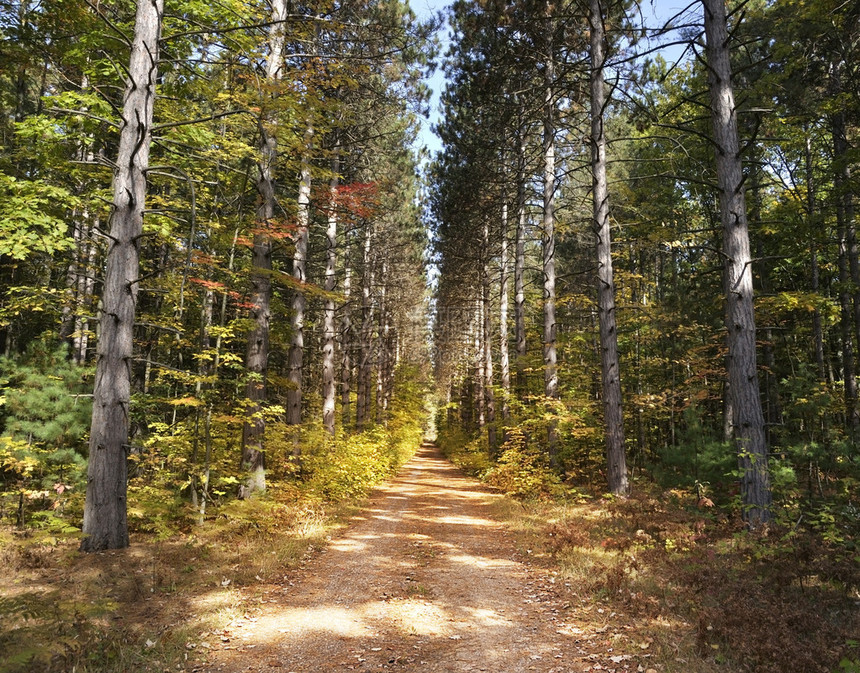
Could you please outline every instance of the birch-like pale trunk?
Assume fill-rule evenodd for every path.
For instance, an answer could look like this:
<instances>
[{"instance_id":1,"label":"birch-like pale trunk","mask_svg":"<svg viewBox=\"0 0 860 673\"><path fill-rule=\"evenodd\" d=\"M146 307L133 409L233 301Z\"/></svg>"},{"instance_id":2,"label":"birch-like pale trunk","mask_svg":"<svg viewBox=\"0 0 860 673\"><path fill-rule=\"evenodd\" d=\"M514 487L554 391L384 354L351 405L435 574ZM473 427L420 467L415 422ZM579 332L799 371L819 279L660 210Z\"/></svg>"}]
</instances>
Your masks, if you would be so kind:
<instances>
[{"instance_id":1,"label":"birch-like pale trunk","mask_svg":"<svg viewBox=\"0 0 860 673\"><path fill-rule=\"evenodd\" d=\"M464 352L462 358L462 371L460 393L460 423L465 432L470 433L474 431L475 427L475 418L474 383L472 372L473 363L469 359L470 352L472 345L471 323L464 346Z\"/></svg>"},{"instance_id":2,"label":"birch-like pale trunk","mask_svg":"<svg viewBox=\"0 0 860 673\"><path fill-rule=\"evenodd\" d=\"M89 346L90 330L89 316L92 312L95 287L95 275L98 247L91 238L93 231L100 229L101 224L99 217L92 217L89 227L84 233L82 243L82 253L83 273L79 273L77 281L77 309L72 340L72 356L75 363L79 365L86 364Z\"/></svg>"},{"instance_id":3,"label":"birch-like pale trunk","mask_svg":"<svg viewBox=\"0 0 860 673\"><path fill-rule=\"evenodd\" d=\"M510 375L508 309L509 297L509 277L510 273L509 264L508 225L508 211L507 196L503 197L501 217L500 274L500 296L499 319L500 338L499 342L500 364L500 381L503 395L502 406L502 417L506 422L510 417L510 390L511 384Z\"/></svg>"},{"instance_id":4,"label":"birch-like pale trunk","mask_svg":"<svg viewBox=\"0 0 860 673\"><path fill-rule=\"evenodd\" d=\"M383 383L383 399L382 406L384 417L386 423L393 393L394 377L394 372L399 360L399 335L397 332L396 326L392 321L393 315L390 305L389 309L386 313L384 328L386 347L386 353Z\"/></svg>"},{"instance_id":5,"label":"birch-like pale trunk","mask_svg":"<svg viewBox=\"0 0 860 673\"><path fill-rule=\"evenodd\" d=\"M728 352L728 376L733 415L734 435L741 477L741 492L744 519L753 529L770 521L772 499L766 441L757 367L752 265L735 102L732 83L725 0L703 0L711 111L716 159L716 167L723 234L723 252L726 268Z\"/></svg>"},{"instance_id":6,"label":"birch-like pale trunk","mask_svg":"<svg viewBox=\"0 0 860 673\"><path fill-rule=\"evenodd\" d=\"M603 72L606 56L607 46L600 0L590 0L591 120L591 147L593 214L593 229L596 237L597 267L597 299L601 355L602 389L606 443L608 490L617 495L627 495L629 490L626 460L616 322L616 316L607 177L604 113L607 100Z\"/></svg>"},{"instance_id":7,"label":"birch-like pale trunk","mask_svg":"<svg viewBox=\"0 0 860 673\"><path fill-rule=\"evenodd\" d=\"M158 71L159 42L164 9L163 0L138 0L126 88L124 97L119 145L113 183L113 199L103 296L103 310L96 368L81 551L89 552L127 547L129 543L127 516L127 462L134 321L139 285L139 251L145 205L153 109Z\"/></svg>"},{"instance_id":8,"label":"birch-like pale trunk","mask_svg":"<svg viewBox=\"0 0 860 673\"><path fill-rule=\"evenodd\" d=\"M256 215L256 230L254 234L251 264L251 317L253 324L248 336L246 356L246 396L248 403L243 429L240 466L246 474L246 480L239 488L239 498L245 498L256 492L265 490L265 423L263 407L267 399L267 376L272 290L271 278L272 264L272 244L267 229L275 213L276 206L274 172L278 152L276 134L272 126L276 121L269 116L261 119L257 187L259 199ZM272 85L280 81L284 46L284 33L283 22L286 16L286 0L272 0L272 19L266 75L267 82Z\"/></svg>"},{"instance_id":9,"label":"birch-like pale trunk","mask_svg":"<svg viewBox=\"0 0 860 673\"><path fill-rule=\"evenodd\" d=\"M490 243L488 223L485 218L482 230L482 305L481 309L482 321L481 325L483 353L483 371L484 379L483 383L486 414L488 448L491 456L495 454L497 448L496 413L493 374L491 318L490 275Z\"/></svg>"},{"instance_id":10,"label":"birch-like pale trunk","mask_svg":"<svg viewBox=\"0 0 860 673\"><path fill-rule=\"evenodd\" d=\"M525 251L526 207L526 149L525 134L521 129L518 134L517 189L517 199L516 204L517 218L514 251L514 290L515 336L515 354L516 386L518 395L522 397L526 392L525 369L525 360L527 352L525 321Z\"/></svg>"},{"instance_id":11,"label":"birch-like pale trunk","mask_svg":"<svg viewBox=\"0 0 860 673\"><path fill-rule=\"evenodd\" d=\"M63 305L60 339L70 344L70 357L75 364L80 365L85 364L88 345L89 322L87 317L91 309L96 276L95 265L97 247L92 239L93 230L100 230L100 224L98 216L91 213L86 204L81 210L74 209L73 237L75 244L75 251L67 271L67 287L69 291L69 301ZM92 150L93 139L89 136L80 150L80 159L87 164L94 164L95 156ZM81 91L89 90L89 79L85 74L82 78ZM80 190L86 189L85 184Z\"/></svg>"},{"instance_id":12,"label":"birch-like pale trunk","mask_svg":"<svg viewBox=\"0 0 860 673\"><path fill-rule=\"evenodd\" d=\"M364 428L365 424L368 419L370 402L370 386L373 322L372 286L373 282L373 275L371 263L372 227L369 222L366 226L363 253L362 298L362 322L360 332L358 378L356 408L356 428L360 430Z\"/></svg>"},{"instance_id":13,"label":"birch-like pale trunk","mask_svg":"<svg viewBox=\"0 0 860 673\"><path fill-rule=\"evenodd\" d=\"M73 239L75 244L75 251L72 255L66 273L67 300L63 303L59 335L60 340L70 345L70 353L73 361L78 364L77 352L75 348L75 327L80 311L82 297L80 293L82 260L86 257L86 234L88 213L86 208L79 211L76 207L72 212L73 223L72 228Z\"/></svg>"},{"instance_id":14,"label":"birch-like pale trunk","mask_svg":"<svg viewBox=\"0 0 860 673\"><path fill-rule=\"evenodd\" d=\"M341 324L341 397L342 427L347 428L351 423L351 391L352 369L351 355L352 341L351 308L350 304L351 298L351 268L347 263L344 274L344 303Z\"/></svg>"},{"instance_id":15,"label":"birch-like pale trunk","mask_svg":"<svg viewBox=\"0 0 860 673\"><path fill-rule=\"evenodd\" d=\"M377 364L376 373L375 418L375 423L380 424L384 423L385 382L387 363L389 357L388 346L388 335L389 325L388 320L387 289L386 281L388 270L387 261L384 257L382 262L378 312L377 341L377 349L376 360Z\"/></svg>"},{"instance_id":16,"label":"birch-like pale trunk","mask_svg":"<svg viewBox=\"0 0 860 673\"><path fill-rule=\"evenodd\" d=\"M554 23L551 3L546 4L546 48L544 68L543 157L543 206L542 229L543 295L543 334L544 394L548 401L548 413L547 444L550 461L554 467L557 463L557 423L551 401L558 398L558 384L556 338L557 329L555 313L556 305L555 232L554 202L556 185L555 172L555 112L554 108L555 68L552 33Z\"/></svg>"},{"instance_id":17,"label":"birch-like pale trunk","mask_svg":"<svg viewBox=\"0 0 860 673\"><path fill-rule=\"evenodd\" d=\"M297 232L293 257L293 270L292 274L297 286L293 296L291 321L292 327L291 342L288 359L288 379L291 385L287 392L286 422L290 425L300 425L302 415L302 390L304 347L304 334L306 299L302 286L307 282L307 262L309 238L310 206L310 197L312 181L309 155L314 131L309 124L305 133L304 154L302 158L297 200ZM294 455L299 453L299 445L296 441L294 445Z\"/></svg>"},{"instance_id":18,"label":"birch-like pale trunk","mask_svg":"<svg viewBox=\"0 0 860 673\"><path fill-rule=\"evenodd\" d=\"M473 402L475 409L475 416L479 433L482 433L486 422L485 372L485 360L483 344L483 304L479 303L476 310L472 325L473 349L473 389L474 395Z\"/></svg>"},{"instance_id":19,"label":"birch-like pale trunk","mask_svg":"<svg viewBox=\"0 0 860 673\"><path fill-rule=\"evenodd\" d=\"M339 164L338 151L336 147L331 162L332 176L329 183L329 203L327 219L326 239L327 243L326 258L325 287L327 294L324 305L323 328L324 335L322 371L323 387L322 393L323 401L323 426L330 435L335 434L335 343L336 339L335 322L335 303L333 295L336 285L337 239L337 229L338 219L336 198L337 194Z\"/></svg>"}]
</instances>

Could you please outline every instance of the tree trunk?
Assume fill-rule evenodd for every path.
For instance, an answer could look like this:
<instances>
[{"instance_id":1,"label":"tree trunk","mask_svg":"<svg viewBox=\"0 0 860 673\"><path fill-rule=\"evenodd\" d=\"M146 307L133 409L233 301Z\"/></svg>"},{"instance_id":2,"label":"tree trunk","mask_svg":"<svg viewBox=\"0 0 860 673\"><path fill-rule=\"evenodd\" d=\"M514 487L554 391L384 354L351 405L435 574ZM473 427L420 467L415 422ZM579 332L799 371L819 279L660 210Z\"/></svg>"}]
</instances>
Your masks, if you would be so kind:
<instances>
[{"instance_id":1,"label":"tree trunk","mask_svg":"<svg viewBox=\"0 0 860 673\"><path fill-rule=\"evenodd\" d=\"M488 444L488 449L491 456L495 455L497 447L495 400L493 385L493 371L491 321L489 228L486 219L483 224L482 235L482 323L481 327L482 335L484 366L483 365L484 380L483 384L485 400Z\"/></svg>"},{"instance_id":2,"label":"tree trunk","mask_svg":"<svg viewBox=\"0 0 860 673\"><path fill-rule=\"evenodd\" d=\"M507 195L503 196L501 219L500 284L499 326L500 332L499 346L500 358L500 377L503 397L502 402L502 416L505 421L510 420L510 380L508 311L509 295L508 282L510 270L509 266L508 237L508 212Z\"/></svg>"},{"instance_id":3,"label":"tree trunk","mask_svg":"<svg viewBox=\"0 0 860 673\"><path fill-rule=\"evenodd\" d=\"M240 467L247 473L246 482L239 487L239 498L245 498L255 492L265 490L265 457L264 448L265 423L263 408L267 398L267 374L271 301L272 242L267 229L276 211L274 170L277 159L277 135L266 127L273 121L266 118L261 125L260 152L257 186L260 199L256 215L257 231L254 235L251 265L251 298L253 327L249 333L246 356L246 370L247 374L246 395L248 403L243 431ZM284 31L282 23L287 11L285 0L274 0L272 6L273 26L269 41L269 57L267 63L267 79L271 84L280 80L284 42Z\"/></svg>"},{"instance_id":4,"label":"tree trunk","mask_svg":"<svg viewBox=\"0 0 860 673\"><path fill-rule=\"evenodd\" d=\"M325 281L325 289L328 294L325 299L323 329L324 333L323 356L323 427L332 436L335 432L335 324L335 303L333 295L336 285L337 231L337 222L338 218L336 201L339 169L338 150L336 147L331 163L332 175L329 186L329 206L326 231L327 247Z\"/></svg>"},{"instance_id":5,"label":"tree trunk","mask_svg":"<svg viewBox=\"0 0 860 673\"><path fill-rule=\"evenodd\" d=\"M486 422L485 370L485 359L483 343L483 304L479 302L474 318L473 326L474 344L473 358L474 366L473 370L475 415L479 434L483 432Z\"/></svg>"},{"instance_id":6,"label":"tree trunk","mask_svg":"<svg viewBox=\"0 0 860 673\"><path fill-rule=\"evenodd\" d=\"M847 426L853 431L860 427L860 415L857 408L858 392L857 388L851 301L849 264L848 259L848 235L842 203L838 201L836 207L839 236L839 244L838 265L840 286L839 297L841 312L840 320L842 336L842 357L844 389L844 402Z\"/></svg>"},{"instance_id":7,"label":"tree trunk","mask_svg":"<svg viewBox=\"0 0 860 673\"><path fill-rule=\"evenodd\" d=\"M546 48L544 68L543 161L543 215L542 222L543 290L543 304L544 324L543 328L544 394L548 401L547 410L549 418L547 430L547 444L550 461L553 466L557 466L557 447L558 443L556 413L551 401L558 398L555 303L556 299L554 212L555 180L555 141L554 107L555 67L553 49L553 36L554 22L552 14L552 5L548 2L546 6Z\"/></svg>"},{"instance_id":8,"label":"tree trunk","mask_svg":"<svg viewBox=\"0 0 860 673\"><path fill-rule=\"evenodd\" d=\"M98 359L95 379L86 494L81 550L87 552L128 546L127 505L127 460L133 331L139 283L139 249L146 195L146 184L157 73L159 43L164 0L140 0L137 7L133 41L123 106L122 123L113 187L113 202L103 297L104 309L97 354Z\"/></svg>"},{"instance_id":9,"label":"tree trunk","mask_svg":"<svg viewBox=\"0 0 860 673\"><path fill-rule=\"evenodd\" d=\"M831 119L834 150L835 181L837 222L840 233L840 281L843 289L840 293L844 341L843 347L846 411L849 428L856 433L860 428L860 413L857 408L858 395L856 377L856 366L854 350L860 342L860 267L857 247L853 200L850 183L851 179L850 166L847 154L849 148L846 132L845 114L843 110Z\"/></svg>"},{"instance_id":10,"label":"tree trunk","mask_svg":"<svg viewBox=\"0 0 860 673\"><path fill-rule=\"evenodd\" d=\"M306 300L302 287L307 281L307 262L309 235L311 178L309 153L314 129L309 125L305 133L304 155L302 160L297 202L297 234L293 259L293 276L298 286L293 296L292 311L292 326L291 345L289 351L289 366L288 377L291 386L287 392L287 405L286 422L290 425L300 425L302 415L302 389L304 346L304 331ZM298 456L299 446L297 442L294 446L294 454Z\"/></svg>"},{"instance_id":11,"label":"tree trunk","mask_svg":"<svg viewBox=\"0 0 860 673\"><path fill-rule=\"evenodd\" d=\"M246 360L247 381L246 392L248 403L245 422L243 428L241 466L247 473L247 481L240 487L239 496L243 499L255 492L265 490L265 470L264 447L265 423L263 407L267 399L267 369L269 346L269 329L271 313L271 295L272 246L270 237L264 233L256 233L254 237L252 256L251 297L253 327L248 337ZM266 178L262 176L257 186L263 196L258 213L258 222L266 222L275 214L267 208L267 194L271 193L272 205L274 200L274 187L269 166L265 168Z\"/></svg>"},{"instance_id":12,"label":"tree trunk","mask_svg":"<svg viewBox=\"0 0 860 673\"><path fill-rule=\"evenodd\" d=\"M352 372L351 351L353 340L351 320L351 268L347 263L344 274L344 302L341 326L341 401L342 425L345 430L351 423L351 386Z\"/></svg>"},{"instance_id":13,"label":"tree trunk","mask_svg":"<svg viewBox=\"0 0 860 673\"><path fill-rule=\"evenodd\" d=\"M90 321L89 317L93 309L93 297L95 289L95 275L98 247L91 239L92 232L100 228L100 218L95 217L82 238L82 244L85 251L81 258L83 265L83 272L78 274L77 299L77 309L72 340L72 356L75 363L81 365L86 364L89 345L90 329Z\"/></svg>"},{"instance_id":14,"label":"tree trunk","mask_svg":"<svg viewBox=\"0 0 860 673\"><path fill-rule=\"evenodd\" d=\"M516 386L518 395L521 399L526 392L525 369L525 361L527 350L525 324L525 296L524 292L525 282L525 239L526 217L526 157L525 134L521 130L518 135L517 199L517 221L515 237L514 284L515 298L514 302L515 320Z\"/></svg>"},{"instance_id":15,"label":"tree trunk","mask_svg":"<svg viewBox=\"0 0 860 673\"><path fill-rule=\"evenodd\" d=\"M366 226L363 255L362 300L362 321L359 346L360 354L356 408L356 426L359 430L363 429L368 418L370 401L370 385L373 320L372 289L373 277L371 262L372 227L368 222Z\"/></svg>"},{"instance_id":16,"label":"tree trunk","mask_svg":"<svg viewBox=\"0 0 860 673\"><path fill-rule=\"evenodd\" d=\"M816 226L817 210L813 172L811 137L807 128L807 133L804 158L805 162L807 213L810 235L810 289L816 296L820 288L820 280ZM813 312L813 343L819 381L827 381L827 370L825 366L823 326L821 311L817 304Z\"/></svg>"},{"instance_id":17,"label":"tree trunk","mask_svg":"<svg viewBox=\"0 0 860 673\"><path fill-rule=\"evenodd\" d=\"M616 322L608 192L606 169L606 142L604 120L606 97L603 71L606 55L606 40L600 0L590 0L591 116L591 146L593 201L593 227L597 242L597 299L601 348L602 388L605 427L608 485L610 492L619 495L627 495L629 489L626 460Z\"/></svg>"},{"instance_id":18,"label":"tree trunk","mask_svg":"<svg viewBox=\"0 0 860 673\"><path fill-rule=\"evenodd\" d=\"M380 295L378 310L377 345L377 358L375 409L375 423L380 424L384 423L385 380L389 357L388 344L388 307L386 303L387 295L387 289L386 282L388 269L387 260L383 257L381 272Z\"/></svg>"},{"instance_id":19,"label":"tree trunk","mask_svg":"<svg viewBox=\"0 0 860 673\"><path fill-rule=\"evenodd\" d=\"M764 399L765 435L768 446L773 446L773 428L781 424L782 413L779 395L779 385L775 372L776 361L773 342L773 331L770 326L765 326L761 348L764 371ZM750 212L751 224L755 227L761 227L762 219L762 206L761 181L760 170L756 162L750 167L751 181L751 192L752 202ZM762 265L759 273L762 293L766 296L770 295L772 290L769 270L767 265ZM766 256L760 238L757 242L757 257L762 260Z\"/></svg>"},{"instance_id":20,"label":"tree trunk","mask_svg":"<svg viewBox=\"0 0 860 673\"><path fill-rule=\"evenodd\" d=\"M753 528L770 521L772 499L769 475L768 456L756 363L756 337L753 298L753 285L749 236L731 71L724 0L703 0L712 121L716 151L716 164L723 232L723 253L725 258L728 331L728 375L734 418L734 434L741 477L741 490L744 520Z\"/></svg>"}]
</instances>

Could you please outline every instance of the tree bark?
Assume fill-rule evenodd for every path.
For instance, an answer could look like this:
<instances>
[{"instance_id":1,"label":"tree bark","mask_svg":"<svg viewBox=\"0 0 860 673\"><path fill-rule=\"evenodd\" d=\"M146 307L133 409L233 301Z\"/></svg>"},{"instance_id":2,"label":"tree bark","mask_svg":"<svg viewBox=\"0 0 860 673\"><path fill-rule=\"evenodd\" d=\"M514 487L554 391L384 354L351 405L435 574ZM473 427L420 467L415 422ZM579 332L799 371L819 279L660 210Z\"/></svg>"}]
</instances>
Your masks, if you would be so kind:
<instances>
[{"instance_id":1,"label":"tree bark","mask_svg":"<svg viewBox=\"0 0 860 673\"><path fill-rule=\"evenodd\" d=\"M510 378L508 310L509 296L509 275L508 212L507 195L503 199L501 217L500 280L500 289L499 324L500 334L499 344L500 362L500 379L502 390L502 416L505 421L510 420L510 393L511 383Z\"/></svg>"},{"instance_id":2,"label":"tree bark","mask_svg":"<svg viewBox=\"0 0 860 673\"><path fill-rule=\"evenodd\" d=\"M860 342L860 267L857 247L853 200L850 184L851 178L850 165L846 155L849 148L846 132L845 112L842 111L832 117L832 127L834 154L837 223L840 233L840 280L843 288L839 295L842 306L844 375L846 412L849 429L856 433L860 428L860 412L857 407L858 395L856 372L855 350Z\"/></svg>"},{"instance_id":3,"label":"tree bark","mask_svg":"<svg viewBox=\"0 0 860 673\"><path fill-rule=\"evenodd\" d=\"M482 235L482 323L481 327L482 335L484 365L483 368L484 380L483 384L485 400L488 444L488 449L491 456L495 455L497 447L496 417L493 375L491 320L490 281L490 272L489 227L486 219L483 224Z\"/></svg>"},{"instance_id":4,"label":"tree bark","mask_svg":"<svg viewBox=\"0 0 860 673\"><path fill-rule=\"evenodd\" d=\"M309 157L314 129L309 124L305 133L304 155L302 159L297 201L297 234L293 259L293 276L298 286L293 296L292 309L292 332L289 353L289 365L288 378L290 382L290 388L287 392L287 407L286 422L290 425L300 425L302 415L302 389L304 346L304 333L306 298L302 287L307 281L307 261L309 238L310 204L310 195L312 183ZM294 454L298 456L299 444L294 443Z\"/></svg>"},{"instance_id":5,"label":"tree bark","mask_svg":"<svg viewBox=\"0 0 860 673\"><path fill-rule=\"evenodd\" d=\"M515 297L514 304L515 320L516 386L518 395L522 397L526 392L525 369L525 361L527 350L525 323L525 295L524 291L525 283L525 239L526 217L526 150L524 132L520 129L518 135L517 196L517 220L515 236L514 257L514 287ZM525 113L521 110L521 116Z\"/></svg>"},{"instance_id":6,"label":"tree bark","mask_svg":"<svg viewBox=\"0 0 860 673\"><path fill-rule=\"evenodd\" d=\"M807 213L810 235L810 289L816 296L820 288L820 278L816 232L816 218L817 210L813 172L811 139L807 132L804 160L805 164ZM827 381L827 370L825 366L823 326L821 311L817 304L813 312L813 343L819 381Z\"/></svg>"},{"instance_id":7,"label":"tree bark","mask_svg":"<svg viewBox=\"0 0 860 673\"><path fill-rule=\"evenodd\" d=\"M380 424L384 423L385 389L385 381L389 355L388 346L388 331L389 331L386 281L388 272L387 261L384 257L382 262L378 312L377 341L377 357L375 409L375 423Z\"/></svg>"},{"instance_id":8,"label":"tree bark","mask_svg":"<svg viewBox=\"0 0 860 673\"><path fill-rule=\"evenodd\" d=\"M267 373L272 291L271 281L272 261L272 244L267 229L275 213L276 206L274 172L278 152L276 133L269 127L275 123L271 116L261 121L260 154L258 165L257 189L259 196L251 264L251 316L253 324L248 336L246 359L247 384L246 393L248 404L243 430L240 466L247 475L245 483L240 486L239 497L244 498L256 492L265 490L265 420L262 412L267 399ZM269 57L267 61L267 81L272 84L280 80L284 45L284 31L282 22L286 16L286 0L273 0L272 7L273 25L269 40Z\"/></svg>"},{"instance_id":9,"label":"tree bark","mask_svg":"<svg viewBox=\"0 0 860 673\"><path fill-rule=\"evenodd\" d=\"M146 172L148 168L152 119L157 77L159 43L163 13L163 0L139 0L137 7L133 40L123 107L121 132L113 184L113 202L103 297L104 311L98 345L85 505L84 509L82 551L91 552L128 546L127 503L127 460L134 319L139 286L139 250L146 196Z\"/></svg>"},{"instance_id":10,"label":"tree bark","mask_svg":"<svg viewBox=\"0 0 860 673\"><path fill-rule=\"evenodd\" d=\"M371 261L372 225L366 224L363 255L362 296L362 323L360 333L360 358L358 370L358 382L356 406L356 426L359 430L363 429L368 418L370 401L370 385L373 320L372 290L373 276Z\"/></svg>"},{"instance_id":11,"label":"tree bark","mask_svg":"<svg viewBox=\"0 0 860 673\"><path fill-rule=\"evenodd\" d=\"M597 241L597 299L601 348L602 388L605 428L608 486L611 493L627 496L629 489L626 460L617 336L608 191L606 169L606 141L604 119L606 97L603 71L606 55L606 39L600 0L590 0L591 118L591 152L592 170L593 228Z\"/></svg>"},{"instance_id":12,"label":"tree bark","mask_svg":"<svg viewBox=\"0 0 860 673\"><path fill-rule=\"evenodd\" d=\"M753 284L749 236L735 104L731 76L726 15L724 0L703 0L711 109L716 157L726 274L728 349L728 376L734 416L734 435L741 477L741 492L744 519L752 529L771 520L771 494L767 448L756 363L756 337L753 301Z\"/></svg>"},{"instance_id":13,"label":"tree bark","mask_svg":"<svg viewBox=\"0 0 860 673\"><path fill-rule=\"evenodd\" d=\"M765 435L768 446L773 446L773 428L781 424L782 413L779 395L779 384L775 372L776 359L773 342L773 331L770 326L765 326L761 348L762 362L764 369L764 399ZM760 167L755 163L750 168L751 195L752 201L750 212L750 219L753 227L761 227L762 221L762 202ZM766 296L772 293L769 269L766 265L761 265L759 273L762 294ZM757 257L762 260L766 256L760 238L757 242Z\"/></svg>"},{"instance_id":14,"label":"tree bark","mask_svg":"<svg viewBox=\"0 0 860 673\"><path fill-rule=\"evenodd\" d=\"M547 1L546 8L544 83L543 145L543 214L542 221L543 305L544 324L543 329L544 393L548 401L547 411L550 418L547 429L547 445L550 461L553 466L557 466L557 423L551 401L558 398L558 385L556 339L557 328L555 314L556 292L554 213L555 181L555 96L555 70L553 37L554 19L552 12L553 5Z\"/></svg>"},{"instance_id":15,"label":"tree bark","mask_svg":"<svg viewBox=\"0 0 860 673\"><path fill-rule=\"evenodd\" d=\"M837 219L839 234L839 244L838 265L840 286L839 295L841 313L840 318L842 337L842 372L844 384L844 400L846 424L853 431L860 426L860 414L857 407L858 390L857 386L854 335L852 321L852 314L848 255L849 239L847 228L845 224L845 216L842 204L838 201L836 207Z\"/></svg>"},{"instance_id":16,"label":"tree bark","mask_svg":"<svg viewBox=\"0 0 860 673\"><path fill-rule=\"evenodd\" d=\"M325 283L325 289L328 294L325 298L323 328L324 333L323 356L323 427L332 436L335 432L335 323L335 303L333 295L336 286L337 232L338 217L336 200L338 184L339 161L337 147L331 162L332 175L329 185L329 205L326 235L327 245Z\"/></svg>"},{"instance_id":17,"label":"tree bark","mask_svg":"<svg viewBox=\"0 0 860 673\"><path fill-rule=\"evenodd\" d=\"M478 430L479 434L483 432L486 422L485 369L485 359L483 341L483 303L479 302L475 313L473 325L474 344L473 357L474 404Z\"/></svg>"},{"instance_id":18,"label":"tree bark","mask_svg":"<svg viewBox=\"0 0 860 673\"><path fill-rule=\"evenodd\" d=\"M344 302L341 326L341 404L342 424L343 428L348 428L351 423L351 388L352 372L351 351L353 340L353 334L351 322L351 268L347 263L344 274Z\"/></svg>"}]
</instances>

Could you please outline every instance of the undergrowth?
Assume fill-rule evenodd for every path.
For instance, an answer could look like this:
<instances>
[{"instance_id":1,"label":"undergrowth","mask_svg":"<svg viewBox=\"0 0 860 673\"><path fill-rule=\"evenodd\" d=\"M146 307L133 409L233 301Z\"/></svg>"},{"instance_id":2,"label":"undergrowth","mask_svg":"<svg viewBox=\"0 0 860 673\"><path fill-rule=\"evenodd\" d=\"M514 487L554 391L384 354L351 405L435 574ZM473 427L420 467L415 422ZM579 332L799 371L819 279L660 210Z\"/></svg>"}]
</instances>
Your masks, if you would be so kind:
<instances>
[{"instance_id":1,"label":"undergrowth","mask_svg":"<svg viewBox=\"0 0 860 673\"><path fill-rule=\"evenodd\" d=\"M247 609L241 597L280 581L340 526L364 495L399 468L419 446L424 432L421 385L402 382L398 399L389 411L387 422L356 434L330 437L318 425L306 424L301 428L301 460L293 459L295 433L273 422L268 429L268 491L245 501L234 497L239 477L233 460L218 458L212 462L212 485L202 525L200 503L194 504L176 476L184 463L166 464L178 454L159 450L161 437L150 443L151 450L134 457L129 488L129 520L133 545L128 549L88 555L77 553L82 492L78 489L51 494L56 505L41 511L33 499L28 500L24 526L19 524L17 501L11 497L0 511L0 566L6 570L0 581L0 673L141 673L185 669L187 660L204 656L190 649Z\"/></svg>"},{"instance_id":2,"label":"undergrowth","mask_svg":"<svg viewBox=\"0 0 860 673\"><path fill-rule=\"evenodd\" d=\"M511 496L502 513L519 533L523 550L557 570L568 587L575 620L589 620L588 606L600 606L600 615L615 615L638 640L644 668L667 673L708 673L727 670L745 673L835 673L860 671L860 511L857 504L858 473L851 446L840 446L837 460L820 454L820 446L789 447L773 457L770 464L774 497L773 523L753 534L743 527L732 447L708 437L694 408L685 415L687 432L677 447L666 449L657 464L640 469L630 499L607 496L601 471L594 467L605 460L595 449L593 437L571 431L558 445L558 468L553 468L547 459L546 434L536 407L521 411L520 423L498 429L504 443L491 452L484 432L479 439L448 420L439 430L439 442L446 455L461 468Z\"/></svg>"},{"instance_id":3,"label":"undergrowth","mask_svg":"<svg viewBox=\"0 0 860 673\"><path fill-rule=\"evenodd\" d=\"M511 523L531 557L556 568L568 587L572 606L599 605L620 624L638 634L638 642L647 644L648 666L665 673L707 673L726 670L754 673L829 673L852 669L857 660L856 636L860 631L860 558L823 539L814 526L773 526L766 536L751 536L730 518L707 507L684 506L683 493L663 492L638 483L633 497L625 500L599 496L507 502L502 513ZM642 655L634 645L630 654Z\"/></svg>"}]
</instances>

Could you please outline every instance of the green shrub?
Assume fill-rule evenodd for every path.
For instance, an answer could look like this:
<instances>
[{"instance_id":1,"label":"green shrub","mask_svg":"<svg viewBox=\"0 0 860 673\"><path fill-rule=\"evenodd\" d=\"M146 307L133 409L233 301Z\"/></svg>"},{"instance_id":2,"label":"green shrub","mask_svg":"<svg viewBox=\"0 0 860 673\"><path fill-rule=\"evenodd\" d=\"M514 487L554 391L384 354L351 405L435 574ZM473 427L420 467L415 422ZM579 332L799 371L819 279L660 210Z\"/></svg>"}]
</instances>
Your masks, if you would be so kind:
<instances>
[{"instance_id":1,"label":"green shrub","mask_svg":"<svg viewBox=\"0 0 860 673\"><path fill-rule=\"evenodd\" d=\"M700 411L694 407L689 407L683 414L683 430L679 434L678 443L674 446L667 446L660 451L658 463L652 466L653 474L663 488L681 487L700 490L703 486L723 495L738 482L735 473L737 469L737 460L734 447L711 434L703 425Z\"/></svg>"},{"instance_id":2,"label":"green shrub","mask_svg":"<svg viewBox=\"0 0 860 673\"><path fill-rule=\"evenodd\" d=\"M393 472L399 464L397 451L391 443L384 428L379 425L363 432L346 437L341 435L329 441L323 449L308 456L303 462L303 469L310 475L306 483L310 490L328 499L335 500L362 496L377 483Z\"/></svg>"},{"instance_id":3,"label":"green shrub","mask_svg":"<svg viewBox=\"0 0 860 673\"><path fill-rule=\"evenodd\" d=\"M489 456L486 444L480 439L472 438L459 427L455 426L438 430L436 440L444 455L468 475L478 478L483 479L493 464Z\"/></svg>"},{"instance_id":4,"label":"green shrub","mask_svg":"<svg viewBox=\"0 0 860 673\"><path fill-rule=\"evenodd\" d=\"M514 496L524 498L553 497L562 495L563 489L559 476L550 466L546 453L539 448L529 446L525 432L519 427L507 428L506 440L502 447L498 464L487 473L487 482Z\"/></svg>"},{"instance_id":5,"label":"green shrub","mask_svg":"<svg viewBox=\"0 0 860 673\"><path fill-rule=\"evenodd\" d=\"M0 477L3 483L0 498L3 513L12 513L16 524L25 525L30 511L49 510L58 515L66 514L68 505L72 502L71 513L76 512L77 496L82 496L86 469L86 438L91 415L91 369L78 366L68 361L66 346L52 347L44 341L35 341L24 356L0 359L0 423L2 427L0 438Z\"/></svg>"}]
</instances>

